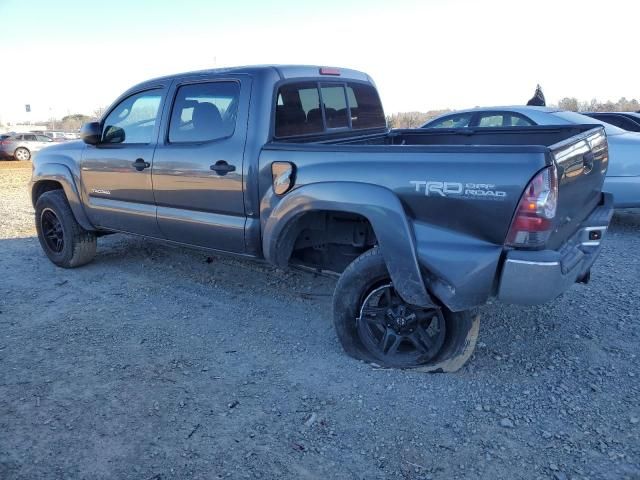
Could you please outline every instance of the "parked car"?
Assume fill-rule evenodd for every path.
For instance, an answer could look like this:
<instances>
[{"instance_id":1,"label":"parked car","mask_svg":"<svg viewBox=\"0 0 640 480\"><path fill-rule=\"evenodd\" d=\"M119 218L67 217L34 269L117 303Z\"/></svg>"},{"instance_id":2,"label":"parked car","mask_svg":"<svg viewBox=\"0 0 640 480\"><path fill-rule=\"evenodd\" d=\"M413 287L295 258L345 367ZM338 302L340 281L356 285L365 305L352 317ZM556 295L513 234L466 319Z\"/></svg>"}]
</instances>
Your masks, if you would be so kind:
<instances>
[{"instance_id":1,"label":"parked car","mask_svg":"<svg viewBox=\"0 0 640 480\"><path fill-rule=\"evenodd\" d=\"M0 141L0 156L12 158L22 161L30 160L32 158L32 154L53 143L53 140L49 137L45 135L29 133L20 134L16 134Z\"/></svg>"},{"instance_id":2,"label":"parked car","mask_svg":"<svg viewBox=\"0 0 640 480\"><path fill-rule=\"evenodd\" d=\"M600 193L608 163L606 135L600 125L571 125L526 131L480 132L461 135L431 130L389 131L376 88L366 73L322 67L268 66L205 71L170 76L145 82L128 90L108 109L101 122L88 123L82 129L83 142L67 142L47 148L34 161L31 191L39 241L46 255L56 265L68 268L89 263L96 253L97 237L108 232L124 232L265 261L281 266L292 264L340 274L333 300L334 326L342 345L351 356L388 366L451 370L458 368L473 350L479 324L472 310L494 296L511 303L536 304L552 300L576 282L586 282L612 214L611 196Z\"/></svg>"},{"instance_id":3,"label":"parked car","mask_svg":"<svg viewBox=\"0 0 640 480\"><path fill-rule=\"evenodd\" d=\"M603 190L613 194L615 208L640 207L640 134L629 132L600 120L574 112L560 110L555 108L527 106L510 106L508 107L488 107L463 110L443 115L429 121L422 128L434 129L451 128L503 127L508 128L542 125L593 124L603 125L607 135L611 160Z\"/></svg>"},{"instance_id":4,"label":"parked car","mask_svg":"<svg viewBox=\"0 0 640 480\"><path fill-rule=\"evenodd\" d=\"M640 114L633 112L583 112L583 114L599 120L616 126L630 132L640 132Z\"/></svg>"},{"instance_id":5,"label":"parked car","mask_svg":"<svg viewBox=\"0 0 640 480\"><path fill-rule=\"evenodd\" d=\"M46 131L41 133L49 137L55 142L60 142L67 141L68 139L65 133L61 131Z\"/></svg>"}]
</instances>

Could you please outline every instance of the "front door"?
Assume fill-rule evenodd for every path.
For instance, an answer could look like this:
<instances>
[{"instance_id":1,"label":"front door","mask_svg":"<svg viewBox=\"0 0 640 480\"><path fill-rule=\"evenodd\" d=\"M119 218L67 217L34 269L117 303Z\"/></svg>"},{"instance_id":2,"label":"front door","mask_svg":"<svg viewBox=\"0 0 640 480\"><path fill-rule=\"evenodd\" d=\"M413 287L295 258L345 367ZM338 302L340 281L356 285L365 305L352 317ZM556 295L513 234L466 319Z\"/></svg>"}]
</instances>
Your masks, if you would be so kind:
<instances>
[{"instance_id":1,"label":"front door","mask_svg":"<svg viewBox=\"0 0 640 480\"><path fill-rule=\"evenodd\" d=\"M99 145L87 145L83 153L81 172L84 197L88 215L94 225L108 229L157 237L161 237L157 224L151 174L158 134L160 113L165 93L165 88L157 88L135 93L126 97L113 108L102 123L102 136Z\"/></svg>"},{"instance_id":2,"label":"front door","mask_svg":"<svg viewBox=\"0 0 640 480\"><path fill-rule=\"evenodd\" d=\"M158 143L153 166L154 193L157 206L157 215L159 227L165 238L173 241L231 252L241 253L245 251L244 234L246 218L243 195L243 161L250 92L250 80L233 78L203 81L195 78L185 80L174 85L170 96L174 99L171 109L165 116L163 131L167 133Z\"/></svg>"}]
</instances>

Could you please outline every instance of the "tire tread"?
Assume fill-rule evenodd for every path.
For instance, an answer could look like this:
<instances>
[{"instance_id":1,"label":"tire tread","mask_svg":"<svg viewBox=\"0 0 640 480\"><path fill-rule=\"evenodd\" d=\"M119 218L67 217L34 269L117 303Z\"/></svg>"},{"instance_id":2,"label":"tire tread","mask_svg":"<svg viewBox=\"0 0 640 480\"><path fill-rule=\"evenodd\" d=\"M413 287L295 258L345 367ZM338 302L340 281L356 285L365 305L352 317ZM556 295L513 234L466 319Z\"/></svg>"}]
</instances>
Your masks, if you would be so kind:
<instances>
[{"instance_id":1,"label":"tire tread","mask_svg":"<svg viewBox=\"0 0 640 480\"><path fill-rule=\"evenodd\" d=\"M36 206L36 214L42 208L44 203L50 203L53 208L60 217L60 219L71 231L70 239L64 239L69 242L72 249L70 257L58 262L49 257L53 262L62 267L67 268L75 268L87 264L95 257L97 246L97 241L95 233L84 229L76 220L69 204L63 190L58 189L45 192L38 199ZM39 236L40 237L39 219L36 218Z\"/></svg>"}]
</instances>

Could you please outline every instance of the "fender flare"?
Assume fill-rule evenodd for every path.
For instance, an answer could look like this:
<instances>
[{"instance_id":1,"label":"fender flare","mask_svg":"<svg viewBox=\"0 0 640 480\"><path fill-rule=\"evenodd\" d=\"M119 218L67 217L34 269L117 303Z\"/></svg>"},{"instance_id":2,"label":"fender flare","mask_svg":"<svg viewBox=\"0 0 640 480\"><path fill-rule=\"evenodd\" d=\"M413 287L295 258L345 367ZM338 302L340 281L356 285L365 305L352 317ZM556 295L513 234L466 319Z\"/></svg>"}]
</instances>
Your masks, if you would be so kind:
<instances>
[{"instance_id":1,"label":"fender flare","mask_svg":"<svg viewBox=\"0 0 640 480\"><path fill-rule=\"evenodd\" d=\"M93 231L95 228L89 220L84 210L76 183L70 169L65 165L57 163L43 163L34 167L31 183L31 197L34 208L37 201L36 192L39 183L45 181L53 181L62 185L63 190L76 220L85 230Z\"/></svg>"},{"instance_id":2,"label":"fender flare","mask_svg":"<svg viewBox=\"0 0 640 480\"><path fill-rule=\"evenodd\" d=\"M427 291L421 273L417 255L414 233L399 198L389 189L376 185L354 182L324 182L302 186L287 194L274 208L268 216L263 228L263 252L267 261L279 266L286 266L288 255L281 254L281 250L290 253L285 244L294 240L288 239L297 220L305 214L314 211L332 211L358 214L366 218L372 226L392 281L400 296L409 303L420 306L433 306L434 302Z\"/></svg>"}]
</instances>

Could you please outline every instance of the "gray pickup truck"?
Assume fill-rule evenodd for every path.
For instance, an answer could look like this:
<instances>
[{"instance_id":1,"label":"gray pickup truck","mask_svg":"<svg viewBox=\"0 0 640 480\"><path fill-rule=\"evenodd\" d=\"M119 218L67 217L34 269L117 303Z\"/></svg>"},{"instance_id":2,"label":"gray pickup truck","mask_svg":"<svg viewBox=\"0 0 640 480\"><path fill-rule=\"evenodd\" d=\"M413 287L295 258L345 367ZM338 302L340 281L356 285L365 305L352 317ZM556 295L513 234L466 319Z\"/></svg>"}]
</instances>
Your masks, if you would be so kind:
<instances>
[{"instance_id":1,"label":"gray pickup truck","mask_svg":"<svg viewBox=\"0 0 640 480\"><path fill-rule=\"evenodd\" d=\"M602 127L591 125L543 126L457 133L420 130L389 130L375 85L368 75L354 70L305 66L260 66L194 72L154 79L131 88L113 103L100 121L83 126L82 140L45 148L35 157L31 189L38 235L43 250L53 263L65 268L82 266L95 256L97 238L108 233L123 232L267 261L277 266L295 265L340 274L334 296L334 323L341 345L354 357L390 367L448 370L457 368L472 350L479 323L473 310L494 296L508 303L537 304L554 299L576 282L586 282L612 214L611 197L600 192L608 165L607 139Z\"/></svg>"}]
</instances>

